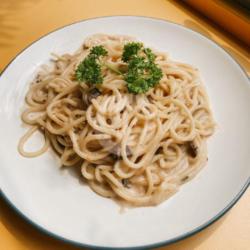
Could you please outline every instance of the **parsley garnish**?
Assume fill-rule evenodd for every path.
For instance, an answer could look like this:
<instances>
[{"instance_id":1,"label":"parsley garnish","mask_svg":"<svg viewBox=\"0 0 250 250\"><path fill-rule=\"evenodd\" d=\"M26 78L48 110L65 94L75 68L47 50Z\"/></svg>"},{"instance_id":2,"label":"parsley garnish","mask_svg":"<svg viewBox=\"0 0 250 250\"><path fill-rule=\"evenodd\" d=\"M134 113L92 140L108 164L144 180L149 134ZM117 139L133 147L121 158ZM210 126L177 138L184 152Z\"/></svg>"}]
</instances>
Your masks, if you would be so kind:
<instances>
[{"instance_id":1,"label":"parsley garnish","mask_svg":"<svg viewBox=\"0 0 250 250\"><path fill-rule=\"evenodd\" d=\"M91 49L90 53L78 66L76 72L76 77L78 81L85 82L88 84L100 84L103 82L103 78L101 72L101 66L100 57L105 56L107 55L107 51L102 47L104 46L96 46Z\"/></svg>"},{"instance_id":2,"label":"parsley garnish","mask_svg":"<svg viewBox=\"0 0 250 250\"><path fill-rule=\"evenodd\" d=\"M122 59L124 62L128 62L133 56L138 54L138 53L141 49L143 46L143 44L141 43L136 42L133 42L126 44L123 49L124 50L122 55Z\"/></svg>"},{"instance_id":3,"label":"parsley garnish","mask_svg":"<svg viewBox=\"0 0 250 250\"><path fill-rule=\"evenodd\" d=\"M127 83L128 91L135 94L144 93L148 91L148 90L156 85L162 77L162 72L160 68L155 64L155 60L156 56L153 53L151 49L147 48L143 48L142 44L133 42L125 45L122 57L124 61L128 63L128 70L125 74L124 78Z\"/></svg>"},{"instance_id":4,"label":"parsley garnish","mask_svg":"<svg viewBox=\"0 0 250 250\"><path fill-rule=\"evenodd\" d=\"M127 83L127 87L129 92L135 94L145 93L151 88L158 84L163 75L161 70L155 62L156 57L150 48L144 48L142 43L132 42L125 45L123 49L122 59L127 65L127 71L123 73L107 64L101 61L101 57L107 56L107 52L103 46L96 46L91 49L90 53L78 66L76 73L76 77L79 81L83 81L89 84L99 84L103 82L103 77L101 73L101 67L106 67L116 73L123 75L124 79Z\"/></svg>"}]
</instances>

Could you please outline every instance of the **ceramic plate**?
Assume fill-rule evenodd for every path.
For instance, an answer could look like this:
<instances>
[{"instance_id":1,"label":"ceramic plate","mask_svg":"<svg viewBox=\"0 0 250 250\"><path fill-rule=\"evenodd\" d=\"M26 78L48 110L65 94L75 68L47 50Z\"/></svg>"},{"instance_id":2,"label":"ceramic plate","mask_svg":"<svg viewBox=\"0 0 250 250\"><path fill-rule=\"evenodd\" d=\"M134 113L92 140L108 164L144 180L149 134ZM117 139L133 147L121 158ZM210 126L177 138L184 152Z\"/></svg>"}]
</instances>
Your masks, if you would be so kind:
<instances>
[{"instance_id":1,"label":"ceramic plate","mask_svg":"<svg viewBox=\"0 0 250 250\"><path fill-rule=\"evenodd\" d=\"M250 153L250 87L249 80L237 62L220 47L205 37L193 31L181 26L161 20L145 17L115 16L110 17L91 19L66 26L47 35L35 42L16 57L5 70L0 77L0 139L0 186L3 197L24 217L44 231L58 238L87 247L104 247L108 248L125 247L150 248L163 245L186 237L202 229L220 217L237 201L249 184L250 169L249 167ZM169 53L171 58L177 61L184 62L198 67L208 92L213 112L218 125L216 132L208 141L208 164L193 180L181 187L180 191L168 200L158 206L132 209L128 209L125 213L120 213L119 207L113 200L103 198L95 194L88 186L83 184L71 169L61 169L56 155L51 151L37 158L25 159L17 151L17 144L19 139L27 129L20 120L20 115L24 102L24 96L30 82L40 65L49 62L51 51L60 54L66 52L74 52L83 42L86 37L95 33L125 34L135 36L147 45ZM29 146L33 147L41 143L38 134Z\"/></svg>"}]
</instances>

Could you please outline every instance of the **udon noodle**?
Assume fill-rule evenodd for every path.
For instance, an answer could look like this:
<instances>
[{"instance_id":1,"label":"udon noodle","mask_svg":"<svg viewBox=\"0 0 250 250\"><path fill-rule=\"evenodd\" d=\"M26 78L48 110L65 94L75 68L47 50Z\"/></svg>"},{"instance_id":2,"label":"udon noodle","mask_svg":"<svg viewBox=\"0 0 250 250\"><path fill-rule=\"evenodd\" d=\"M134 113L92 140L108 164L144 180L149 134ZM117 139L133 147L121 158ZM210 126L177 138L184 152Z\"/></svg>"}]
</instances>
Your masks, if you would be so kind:
<instances>
[{"instance_id":1,"label":"udon noodle","mask_svg":"<svg viewBox=\"0 0 250 250\"><path fill-rule=\"evenodd\" d=\"M115 67L119 67L123 65L121 57L124 44L134 40L130 37L96 34L86 39L83 46L74 54L54 55L53 67L44 66L31 84L26 97L27 108L22 114L22 120L31 127L20 140L18 148L20 153L26 157L34 157L42 155L51 145L60 157L62 165L67 166L81 167L82 176L93 190L101 196L117 199L136 206L146 206L159 204L175 193L181 185L194 177L207 162L206 140L214 131L214 123L209 105L208 98L197 69L189 65L171 60L166 54L155 51L157 65L162 69L163 76L158 85L144 94L129 94L122 76L106 69L102 72L104 76L103 84L90 93L87 84L77 82L75 78L75 71L77 66L86 56L94 45L103 45L108 52L107 62ZM38 130L45 136L45 144L35 152L27 152L24 148L25 142Z\"/></svg>"}]
</instances>

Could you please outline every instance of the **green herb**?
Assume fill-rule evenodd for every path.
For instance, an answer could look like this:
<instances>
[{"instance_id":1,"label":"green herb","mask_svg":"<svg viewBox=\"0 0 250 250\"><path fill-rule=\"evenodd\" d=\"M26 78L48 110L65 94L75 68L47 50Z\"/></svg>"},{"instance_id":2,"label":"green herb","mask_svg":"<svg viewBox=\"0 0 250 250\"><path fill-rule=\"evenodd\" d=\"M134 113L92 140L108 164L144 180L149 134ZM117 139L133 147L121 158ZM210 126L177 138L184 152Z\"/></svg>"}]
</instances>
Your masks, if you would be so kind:
<instances>
[{"instance_id":1,"label":"green herb","mask_svg":"<svg viewBox=\"0 0 250 250\"><path fill-rule=\"evenodd\" d=\"M76 70L76 77L78 81L82 81L87 83L88 84L100 84L103 82L103 78L101 72L101 64L100 57L105 56L107 55L107 51L102 47L104 46L96 46L91 49L90 53L78 66Z\"/></svg>"},{"instance_id":2,"label":"green herb","mask_svg":"<svg viewBox=\"0 0 250 250\"><path fill-rule=\"evenodd\" d=\"M90 54L91 55L93 55L97 57L104 56L105 56L109 53L104 49L104 47L100 45L99 46L95 46L91 49Z\"/></svg>"},{"instance_id":3,"label":"green herb","mask_svg":"<svg viewBox=\"0 0 250 250\"><path fill-rule=\"evenodd\" d=\"M147 57L150 62L154 62L154 61L156 57L152 52L153 51L149 48L146 48L143 50Z\"/></svg>"},{"instance_id":4,"label":"green herb","mask_svg":"<svg viewBox=\"0 0 250 250\"><path fill-rule=\"evenodd\" d=\"M126 44L123 49L122 59L124 62L128 62L133 56L137 55L139 51L140 51L143 46L143 44L141 43L136 42L133 42Z\"/></svg>"},{"instance_id":5,"label":"green herb","mask_svg":"<svg viewBox=\"0 0 250 250\"><path fill-rule=\"evenodd\" d=\"M131 93L138 94L147 92L151 88L155 86L159 82L162 77L162 70L155 64L155 60L156 56L153 53L151 49L147 48L143 48L142 44L133 42L125 45L122 57L123 61L128 63L128 71L125 73L124 78L127 83L128 91Z\"/></svg>"},{"instance_id":6,"label":"green herb","mask_svg":"<svg viewBox=\"0 0 250 250\"><path fill-rule=\"evenodd\" d=\"M125 45L123 49L122 59L127 65L127 70L123 73L117 69L101 60L101 58L107 55L107 51L105 50L103 46L96 46L91 49L90 53L78 66L76 73L76 77L79 81L83 81L89 84L100 84L104 81L101 72L102 67L106 67L112 71L118 74L123 75L124 79L127 83L127 87L129 92L135 94L139 94L147 92L151 88L158 84L163 75L161 69L156 65L155 60L156 56L153 54L152 50L148 48L144 48L142 43L132 42Z\"/></svg>"}]
</instances>

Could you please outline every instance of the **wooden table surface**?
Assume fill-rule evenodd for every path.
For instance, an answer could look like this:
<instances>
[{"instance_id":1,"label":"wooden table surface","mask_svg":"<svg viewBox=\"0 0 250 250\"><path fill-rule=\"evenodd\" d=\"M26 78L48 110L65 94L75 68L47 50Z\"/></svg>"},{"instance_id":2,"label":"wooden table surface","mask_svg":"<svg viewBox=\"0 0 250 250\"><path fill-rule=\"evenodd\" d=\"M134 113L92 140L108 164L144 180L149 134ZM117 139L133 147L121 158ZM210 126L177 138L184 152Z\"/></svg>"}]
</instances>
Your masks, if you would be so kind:
<instances>
[{"instance_id":1,"label":"wooden table surface","mask_svg":"<svg viewBox=\"0 0 250 250\"><path fill-rule=\"evenodd\" d=\"M161 18L175 22L197 31L218 43L232 55L242 66L250 76L250 67L249 54L246 48L231 36L222 31L206 19L196 13L189 8L178 1L154 0L81 0L0 0L0 71L10 62L13 57L25 47L41 36L59 27L61 27L70 23L92 17L112 15L141 15ZM176 243L159 249L166 250L250 250L250 190L248 189L236 205L224 216L216 222L198 234ZM7 250L75 250L80 248L72 246L54 239L38 231L21 218L0 198L0 249Z\"/></svg>"}]
</instances>

